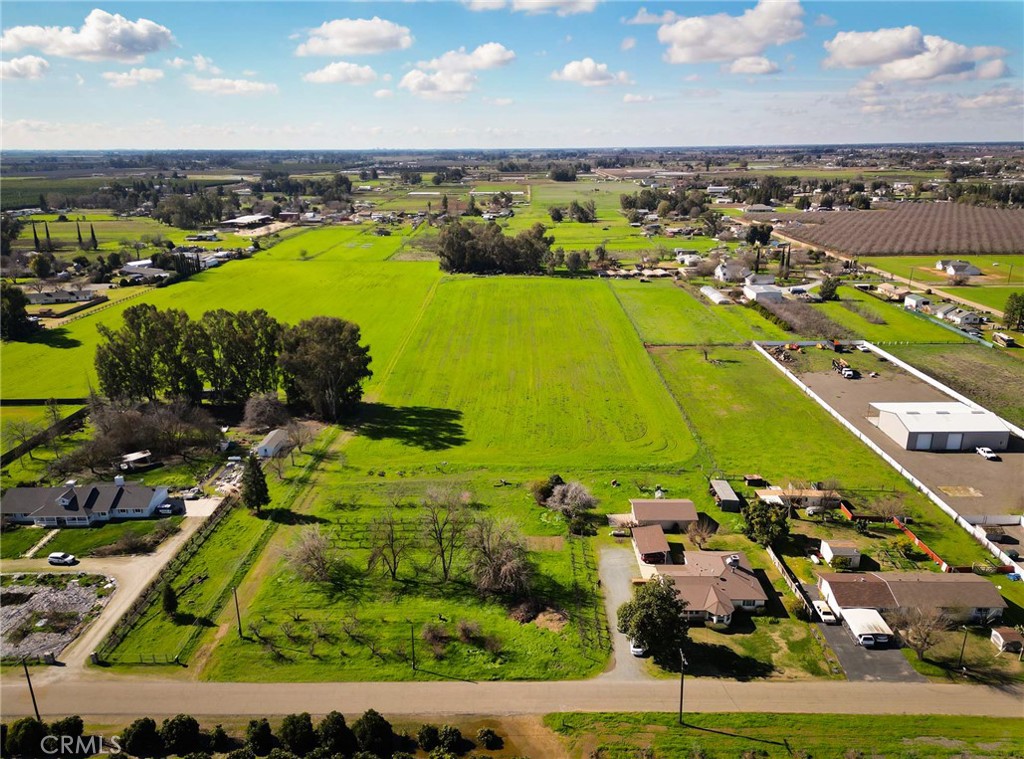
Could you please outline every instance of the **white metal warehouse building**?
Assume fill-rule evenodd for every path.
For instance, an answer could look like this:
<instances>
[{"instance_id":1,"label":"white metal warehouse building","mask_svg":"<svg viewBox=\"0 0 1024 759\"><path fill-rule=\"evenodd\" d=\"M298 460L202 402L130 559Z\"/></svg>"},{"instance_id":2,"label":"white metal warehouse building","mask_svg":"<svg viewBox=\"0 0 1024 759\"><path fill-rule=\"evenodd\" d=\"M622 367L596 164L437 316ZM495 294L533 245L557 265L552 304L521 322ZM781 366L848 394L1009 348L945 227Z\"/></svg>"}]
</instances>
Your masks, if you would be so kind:
<instances>
[{"instance_id":1,"label":"white metal warehouse building","mask_svg":"<svg viewBox=\"0 0 1024 759\"><path fill-rule=\"evenodd\" d=\"M869 406L878 412L878 418L870 420L887 436L907 450L930 451L972 451L977 447L984 446L996 450L1007 450L1011 433L1005 423L996 415L989 411L972 408L960 402L924 402L882 403L872 402Z\"/></svg>"}]
</instances>

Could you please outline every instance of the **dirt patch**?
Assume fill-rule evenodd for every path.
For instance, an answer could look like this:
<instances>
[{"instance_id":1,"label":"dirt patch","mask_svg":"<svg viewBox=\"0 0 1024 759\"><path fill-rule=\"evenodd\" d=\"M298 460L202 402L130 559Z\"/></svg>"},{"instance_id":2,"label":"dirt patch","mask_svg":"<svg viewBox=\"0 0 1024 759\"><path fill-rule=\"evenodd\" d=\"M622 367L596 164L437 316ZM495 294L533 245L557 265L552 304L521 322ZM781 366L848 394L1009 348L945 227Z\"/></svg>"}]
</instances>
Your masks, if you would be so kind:
<instances>
[{"instance_id":1,"label":"dirt patch","mask_svg":"<svg viewBox=\"0 0 1024 759\"><path fill-rule=\"evenodd\" d=\"M945 486L941 485L937 488L948 496L955 497L983 497L983 493L970 486L957 486L953 485Z\"/></svg>"},{"instance_id":2,"label":"dirt patch","mask_svg":"<svg viewBox=\"0 0 1024 759\"><path fill-rule=\"evenodd\" d=\"M559 551L564 549L564 538L560 536L528 536L526 539L528 549L532 551Z\"/></svg>"},{"instance_id":3,"label":"dirt patch","mask_svg":"<svg viewBox=\"0 0 1024 759\"><path fill-rule=\"evenodd\" d=\"M561 632L568 623L568 619L564 613L555 611L550 609L547 609L536 616L533 622L538 627L555 632Z\"/></svg>"},{"instance_id":4,"label":"dirt patch","mask_svg":"<svg viewBox=\"0 0 1024 759\"><path fill-rule=\"evenodd\" d=\"M911 739L904 739L903 742L907 744L924 744L937 746L948 749L954 749L964 745L963 741L933 736L921 736Z\"/></svg>"}]
</instances>

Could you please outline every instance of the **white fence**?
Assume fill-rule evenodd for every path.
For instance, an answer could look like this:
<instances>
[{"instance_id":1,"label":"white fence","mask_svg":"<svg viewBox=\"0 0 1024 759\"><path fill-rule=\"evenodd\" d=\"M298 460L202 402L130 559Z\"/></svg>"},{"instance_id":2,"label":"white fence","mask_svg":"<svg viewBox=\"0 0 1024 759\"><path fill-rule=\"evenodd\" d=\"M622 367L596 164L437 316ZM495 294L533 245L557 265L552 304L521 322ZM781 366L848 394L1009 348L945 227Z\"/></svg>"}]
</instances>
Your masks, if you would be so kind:
<instances>
[{"instance_id":1,"label":"white fence","mask_svg":"<svg viewBox=\"0 0 1024 759\"><path fill-rule=\"evenodd\" d=\"M787 369L755 341L754 348L797 386L843 426L871 449L930 499L958 525L972 536L987 550L1005 564L1014 566L1016 572L1024 574L1024 568L1015 562L997 546L986 538L984 529L975 526L970 523L898 462L801 381L798 377ZM974 408L981 407L924 375L869 343L864 342L868 347L942 391L967 402ZM1018 434L1019 428L1010 427ZM943 572L948 567L943 564Z\"/></svg>"}]
</instances>

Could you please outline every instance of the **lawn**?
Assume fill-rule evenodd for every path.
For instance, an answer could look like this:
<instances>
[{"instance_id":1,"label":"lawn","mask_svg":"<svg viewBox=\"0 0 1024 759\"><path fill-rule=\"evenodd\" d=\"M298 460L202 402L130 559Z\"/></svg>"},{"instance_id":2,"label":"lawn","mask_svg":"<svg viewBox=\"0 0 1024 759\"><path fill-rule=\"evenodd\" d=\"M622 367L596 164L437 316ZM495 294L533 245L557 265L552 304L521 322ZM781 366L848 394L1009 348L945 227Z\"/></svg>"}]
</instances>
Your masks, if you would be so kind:
<instances>
[{"instance_id":1,"label":"lawn","mask_svg":"<svg viewBox=\"0 0 1024 759\"><path fill-rule=\"evenodd\" d=\"M913 282L946 285L949 276L935 269L936 260L956 257L943 254L926 256L873 256L861 262L867 265L909 279L913 268ZM1003 255L978 253L964 258L982 270L982 277L971 277L971 284L1012 285L1024 285L1024 254ZM959 292L962 288L952 288L951 292Z\"/></svg>"},{"instance_id":2,"label":"lawn","mask_svg":"<svg viewBox=\"0 0 1024 759\"><path fill-rule=\"evenodd\" d=\"M977 345L951 346L899 345L887 348L896 356L1017 425L1024 425L1024 395L1019 391L1024 385L1024 364L1001 350Z\"/></svg>"},{"instance_id":3,"label":"lawn","mask_svg":"<svg viewBox=\"0 0 1024 759\"><path fill-rule=\"evenodd\" d=\"M316 315L342 316L361 325L364 341L369 344L374 361L372 368L379 377L396 353L438 277L436 264L421 263L392 264L351 260L366 255L362 248L346 247L353 240L344 236L331 237L333 248L301 261L301 250L313 251L304 233L248 260L233 261L173 286L150 291L126 305L148 302L162 308L182 308L195 317L214 307L236 310L263 308L279 319L291 323ZM45 330L31 341L4 342L0 351L4 367L4 398L84 397L96 382L92 359L99 340L96 325L119 326L125 304L117 304L61 327Z\"/></svg>"},{"instance_id":4,"label":"lawn","mask_svg":"<svg viewBox=\"0 0 1024 759\"><path fill-rule=\"evenodd\" d=\"M87 528L67 528L60 530L58 534L46 544L47 552L59 551L73 554L77 557L90 556L95 550L114 544L130 533L142 539L153 532L157 527L166 522L180 528L183 517L171 517L164 519L130 520L115 522Z\"/></svg>"},{"instance_id":5,"label":"lawn","mask_svg":"<svg viewBox=\"0 0 1024 759\"><path fill-rule=\"evenodd\" d=\"M960 332L940 326L925 317L909 312L898 305L886 303L850 287L840 287L838 291L839 301L833 301L814 306L826 313L829 318L850 330L856 337L879 343L911 342L932 343L969 342Z\"/></svg>"},{"instance_id":6,"label":"lawn","mask_svg":"<svg viewBox=\"0 0 1024 759\"><path fill-rule=\"evenodd\" d=\"M487 278L446 277L382 388L377 403L364 409L358 436L346 451L356 468L385 464L392 468L434 464L530 466L612 467L625 460L655 462L667 469L690 458L695 451L682 418L646 356L631 325L605 283L590 279L571 280L515 277Z\"/></svg>"},{"instance_id":7,"label":"lawn","mask_svg":"<svg viewBox=\"0 0 1024 759\"><path fill-rule=\"evenodd\" d=\"M1012 682L1024 682L1024 666L1013 653L999 654L990 639L990 629L983 627L968 627L966 631L961 627L955 626L942 632L935 646L926 651L922 660L909 648L902 649L907 660L915 670L938 682L975 682L995 686L1005 686ZM961 667L967 667L966 676Z\"/></svg>"},{"instance_id":8,"label":"lawn","mask_svg":"<svg viewBox=\"0 0 1024 759\"><path fill-rule=\"evenodd\" d=\"M717 306L687 289L665 280L642 283L631 280L613 280L608 283L644 342L651 345L742 343L758 340L786 340L789 335L751 309L740 306Z\"/></svg>"},{"instance_id":9,"label":"lawn","mask_svg":"<svg viewBox=\"0 0 1024 759\"><path fill-rule=\"evenodd\" d=\"M15 559L21 556L44 537L49 531L44 529L26 526L22 526L11 529L5 529L0 535L0 559Z\"/></svg>"},{"instance_id":10,"label":"lawn","mask_svg":"<svg viewBox=\"0 0 1024 759\"><path fill-rule=\"evenodd\" d=\"M644 756L715 759L753 758L778 759L800 756L818 759L848 759L862 756L913 759L960 759L967 756L988 759L1017 759L1024 736L1024 720L962 716L812 714L686 713L684 728L678 725L675 713L558 713L545 716L545 724L565 739L572 758L600 756L604 759L623 759Z\"/></svg>"},{"instance_id":11,"label":"lawn","mask_svg":"<svg viewBox=\"0 0 1024 759\"><path fill-rule=\"evenodd\" d=\"M1015 293L1024 294L1024 289L1019 285L999 285L983 286L968 285L957 287L944 287L945 292L995 310L1003 311L1011 294Z\"/></svg>"}]
</instances>

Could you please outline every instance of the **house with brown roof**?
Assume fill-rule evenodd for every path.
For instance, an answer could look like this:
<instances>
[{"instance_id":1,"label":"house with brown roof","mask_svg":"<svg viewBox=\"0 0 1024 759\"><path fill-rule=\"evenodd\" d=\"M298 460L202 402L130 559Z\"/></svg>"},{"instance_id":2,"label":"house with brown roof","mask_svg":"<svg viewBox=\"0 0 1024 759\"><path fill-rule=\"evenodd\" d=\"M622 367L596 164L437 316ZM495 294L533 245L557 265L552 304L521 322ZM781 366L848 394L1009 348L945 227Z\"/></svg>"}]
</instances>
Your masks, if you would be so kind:
<instances>
[{"instance_id":1,"label":"house with brown roof","mask_svg":"<svg viewBox=\"0 0 1024 759\"><path fill-rule=\"evenodd\" d=\"M658 567L654 573L671 579L679 597L686 601L686 614L690 619L716 625L729 626L736 610L755 612L765 606L768 597L744 553L723 551L686 551L682 564L671 564Z\"/></svg>"},{"instance_id":2,"label":"house with brown roof","mask_svg":"<svg viewBox=\"0 0 1024 759\"><path fill-rule=\"evenodd\" d=\"M659 525L665 532L683 531L691 524L696 522L698 517L694 503L687 499L630 499L633 521L639 526Z\"/></svg>"},{"instance_id":3,"label":"house with brown roof","mask_svg":"<svg viewBox=\"0 0 1024 759\"><path fill-rule=\"evenodd\" d=\"M1007 604L990 580L974 574L924 572L868 572L864 573L821 573L817 579L820 593L838 617L842 618L844 609L872 609L878 611L903 611L913 609L942 611L953 618L989 623L1000 618Z\"/></svg>"}]
</instances>

